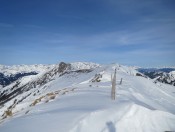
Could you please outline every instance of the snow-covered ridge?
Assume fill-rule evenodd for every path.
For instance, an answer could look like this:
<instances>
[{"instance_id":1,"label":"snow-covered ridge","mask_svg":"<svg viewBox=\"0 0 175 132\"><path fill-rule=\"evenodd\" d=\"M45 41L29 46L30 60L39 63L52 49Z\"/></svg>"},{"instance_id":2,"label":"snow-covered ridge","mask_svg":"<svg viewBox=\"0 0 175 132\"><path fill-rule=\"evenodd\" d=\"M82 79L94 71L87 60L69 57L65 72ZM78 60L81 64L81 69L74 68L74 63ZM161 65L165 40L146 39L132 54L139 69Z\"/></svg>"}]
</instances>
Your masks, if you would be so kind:
<instances>
[{"instance_id":1,"label":"snow-covered ridge","mask_svg":"<svg viewBox=\"0 0 175 132\"><path fill-rule=\"evenodd\" d=\"M153 80L146 78L142 76L138 76L139 72L134 69L134 67L130 67L117 64L103 65L88 63L80 63L82 62L67 64L69 63L61 63L56 65L52 68L38 75L31 77L26 77L0 90L0 98L6 101L0 101L2 105L0 109L0 131L7 132L11 131L24 132L36 132L40 131L45 132L54 132L58 131L65 132L110 132L114 132L118 131L123 132L132 132L130 131L139 132L144 131L148 132L173 131L175 130L175 95L174 97L175 90L173 86L162 84L155 84ZM111 100L110 96L111 92L111 74L115 73L113 69L117 69L117 77L116 81L117 87L116 100ZM8 101L7 97L12 97ZM7 92L6 96L2 95ZM10 96L14 94L16 96Z\"/></svg>"},{"instance_id":2,"label":"snow-covered ridge","mask_svg":"<svg viewBox=\"0 0 175 132\"><path fill-rule=\"evenodd\" d=\"M46 70L54 68L56 65L60 65L58 64L47 65L41 64L37 64L33 65L11 65L13 66L0 65L0 73L2 73L7 76L13 74L21 73L30 72L35 72L40 73L46 71ZM69 64L71 64L71 69L74 70L89 69L95 68L100 66L99 64L90 62L74 62Z\"/></svg>"},{"instance_id":3,"label":"snow-covered ridge","mask_svg":"<svg viewBox=\"0 0 175 132\"><path fill-rule=\"evenodd\" d=\"M59 64L51 65L44 65L38 64L40 65L16 65L10 66L0 65L0 88L6 86L23 77L31 75L35 75L39 73L43 73L48 71L49 70L54 68L55 67L59 66ZM68 70L74 70L74 71L78 70L87 69L93 69L100 66L97 64L89 62L73 62L75 63L70 63L70 69Z\"/></svg>"},{"instance_id":4,"label":"snow-covered ridge","mask_svg":"<svg viewBox=\"0 0 175 132\"><path fill-rule=\"evenodd\" d=\"M92 63L79 63L81 62L71 64L62 62L60 62L60 63L53 66L53 68L49 68L46 70L45 70L39 74L35 76L30 79L30 77L26 77L29 78L28 81L28 82L23 79L20 79L13 83L13 84L3 88L0 93L1 94L3 94L0 97L0 104L1 104L8 101L9 100L13 99L16 96L24 92L28 91L37 87L40 87L44 85L53 80L54 80L55 77L64 75L74 71L75 72L88 72L92 71L87 69L93 69L98 66L97 65ZM12 93L14 94L11 94Z\"/></svg>"}]
</instances>

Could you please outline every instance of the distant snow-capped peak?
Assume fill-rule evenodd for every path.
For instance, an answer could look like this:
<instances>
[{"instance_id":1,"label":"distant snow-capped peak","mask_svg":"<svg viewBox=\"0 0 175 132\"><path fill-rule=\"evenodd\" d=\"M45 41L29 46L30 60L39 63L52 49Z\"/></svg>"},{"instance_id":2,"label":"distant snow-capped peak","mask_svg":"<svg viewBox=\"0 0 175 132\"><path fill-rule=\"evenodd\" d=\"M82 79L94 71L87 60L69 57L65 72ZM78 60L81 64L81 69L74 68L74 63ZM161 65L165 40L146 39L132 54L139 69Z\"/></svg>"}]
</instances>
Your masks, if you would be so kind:
<instances>
[{"instance_id":1,"label":"distant snow-capped peak","mask_svg":"<svg viewBox=\"0 0 175 132\"><path fill-rule=\"evenodd\" d=\"M56 65L48 65L36 64L34 65L11 65L13 66L0 65L0 72L4 74L6 76L13 74L22 73L26 73L35 71L34 72L40 73L46 70L54 67Z\"/></svg>"},{"instance_id":2,"label":"distant snow-capped peak","mask_svg":"<svg viewBox=\"0 0 175 132\"><path fill-rule=\"evenodd\" d=\"M74 62L69 64L71 64L71 69L74 70L88 69L93 69L99 67L100 67L100 65L96 63L88 62Z\"/></svg>"}]
</instances>

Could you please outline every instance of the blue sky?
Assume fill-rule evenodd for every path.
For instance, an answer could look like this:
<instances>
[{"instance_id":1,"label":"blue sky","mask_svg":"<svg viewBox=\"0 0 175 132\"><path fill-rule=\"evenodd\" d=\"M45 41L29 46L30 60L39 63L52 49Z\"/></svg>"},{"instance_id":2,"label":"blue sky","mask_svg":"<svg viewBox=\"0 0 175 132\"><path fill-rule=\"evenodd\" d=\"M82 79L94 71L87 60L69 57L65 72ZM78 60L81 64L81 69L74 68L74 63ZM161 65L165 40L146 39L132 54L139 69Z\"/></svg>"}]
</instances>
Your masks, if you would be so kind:
<instances>
[{"instance_id":1,"label":"blue sky","mask_svg":"<svg viewBox=\"0 0 175 132\"><path fill-rule=\"evenodd\" d=\"M10 65L15 64L37 64L41 63L46 64L53 64L62 61L70 62L79 61L88 61L100 63L111 63L115 62L128 65L135 65L144 67L175 66L175 0L0 0L0 64Z\"/></svg>"}]
</instances>

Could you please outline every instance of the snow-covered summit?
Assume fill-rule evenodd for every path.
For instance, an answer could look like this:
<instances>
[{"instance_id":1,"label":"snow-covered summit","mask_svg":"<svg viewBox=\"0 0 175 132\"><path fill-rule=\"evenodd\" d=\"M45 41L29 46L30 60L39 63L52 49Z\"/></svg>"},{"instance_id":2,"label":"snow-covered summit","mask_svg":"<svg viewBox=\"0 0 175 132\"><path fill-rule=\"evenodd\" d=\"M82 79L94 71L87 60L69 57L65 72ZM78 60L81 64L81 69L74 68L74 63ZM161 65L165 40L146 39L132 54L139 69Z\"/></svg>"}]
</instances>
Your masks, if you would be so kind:
<instances>
[{"instance_id":1,"label":"snow-covered summit","mask_svg":"<svg viewBox=\"0 0 175 132\"><path fill-rule=\"evenodd\" d=\"M155 84L153 80L140 76L141 74L132 67L125 66L117 64L103 65L83 63L67 63L61 62L61 63L46 71L41 74L31 77L32 78L27 77L16 82L0 90L0 101L1 105L0 110L0 131L7 132L11 131L24 132L36 132L40 131L45 132L92 132L114 132L118 131L123 132L140 132L145 131L152 132L175 131L175 95L174 97L175 90L173 86L162 84ZM111 100L111 74L113 74L115 69L117 70L116 100Z\"/></svg>"}]
</instances>

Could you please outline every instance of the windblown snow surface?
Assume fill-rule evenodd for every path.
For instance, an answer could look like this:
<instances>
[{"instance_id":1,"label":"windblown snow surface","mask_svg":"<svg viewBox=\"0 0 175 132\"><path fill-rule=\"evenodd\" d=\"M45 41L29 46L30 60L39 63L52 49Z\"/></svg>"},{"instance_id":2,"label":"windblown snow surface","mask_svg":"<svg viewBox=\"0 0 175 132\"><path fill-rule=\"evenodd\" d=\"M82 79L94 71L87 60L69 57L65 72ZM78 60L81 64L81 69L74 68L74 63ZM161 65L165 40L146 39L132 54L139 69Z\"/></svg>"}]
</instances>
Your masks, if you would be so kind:
<instances>
[{"instance_id":1,"label":"windblown snow surface","mask_svg":"<svg viewBox=\"0 0 175 132\"><path fill-rule=\"evenodd\" d=\"M34 96L30 96L24 100L24 101L17 105L13 111L15 114L11 117L9 117L0 124L0 132L156 132L175 131L175 87L160 83L155 84L152 79L136 76L137 71L135 71L133 67L121 66L117 64L113 64L111 65L96 66L93 68L89 66L92 70L91 72L83 73L79 73L71 72L62 76L55 76L54 80L46 84L47 86L40 95ZM111 95L111 75L114 71L115 68L117 68L116 100L111 100L110 93ZM48 98L43 98L39 103L34 106L29 106L33 101L35 99L47 94L48 93L57 91L56 97L52 100L46 101ZM99 82L92 82L96 74L103 75ZM81 68L81 66L74 63L74 68ZM122 84L119 84L122 77Z\"/></svg>"}]
</instances>

